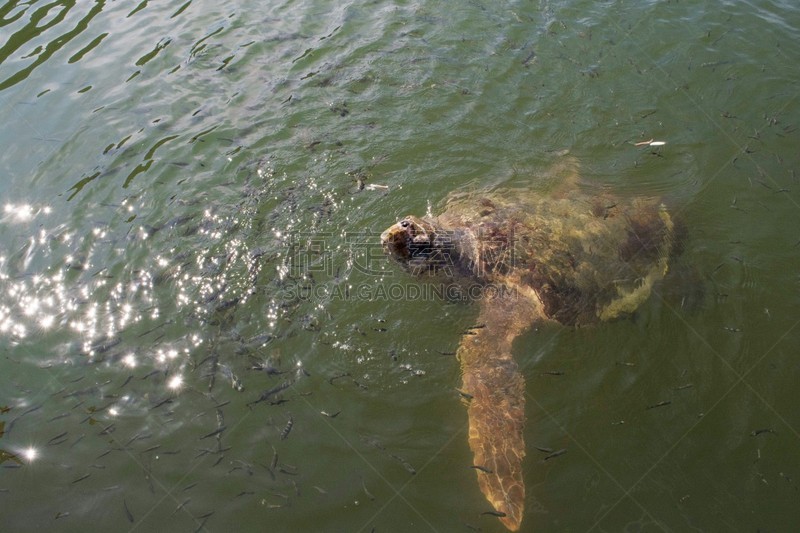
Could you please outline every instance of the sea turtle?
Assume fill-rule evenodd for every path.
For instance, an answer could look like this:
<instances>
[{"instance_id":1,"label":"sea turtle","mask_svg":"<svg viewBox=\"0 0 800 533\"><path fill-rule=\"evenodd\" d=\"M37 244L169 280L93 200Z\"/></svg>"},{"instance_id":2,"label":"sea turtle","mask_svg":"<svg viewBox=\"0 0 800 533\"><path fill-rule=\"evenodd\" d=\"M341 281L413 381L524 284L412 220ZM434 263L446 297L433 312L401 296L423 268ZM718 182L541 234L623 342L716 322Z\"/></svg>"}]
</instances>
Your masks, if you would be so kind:
<instances>
[{"instance_id":1,"label":"sea turtle","mask_svg":"<svg viewBox=\"0 0 800 533\"><path fill-rule=\"evenodd\" d=\"M571 327L609 320L633 312L649 297L655 284L666 275L671 254L675 251L673 222L665 206L657 198L618 198L606 192L583 192L578 188L564 194L545 195L521 190L480 191L451 195L441 215L418 218L412 215L403 218L380 234L384 250L415 274L440 273L471 286L462 292L480 300L478 326L467 330L456 353L462 370L461 392L468 404L469 442L481 490L504 525L511 531L519 529L523 516L525 489L522 475L525 386L518 366L511 355L514 338L541 321L554 321Z\"/></svg>"}]
</instances>

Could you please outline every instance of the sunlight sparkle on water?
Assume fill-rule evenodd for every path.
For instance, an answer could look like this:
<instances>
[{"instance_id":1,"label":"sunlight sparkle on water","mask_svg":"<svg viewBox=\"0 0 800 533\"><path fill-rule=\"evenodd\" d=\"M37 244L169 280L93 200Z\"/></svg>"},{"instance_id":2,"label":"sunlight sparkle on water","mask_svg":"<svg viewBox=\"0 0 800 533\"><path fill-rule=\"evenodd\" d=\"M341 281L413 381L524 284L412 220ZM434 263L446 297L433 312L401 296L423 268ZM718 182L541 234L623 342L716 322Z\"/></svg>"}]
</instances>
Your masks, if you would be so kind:
<instances>
[{"instance_id":1,"label":"sunlight sparkle on water","mask_svg":"<svg viewBox=\"0 0 800 533\"><path fill-rule=\"evenodd\" d=\"M21 222L25 222L31 220L34 215L33 207L28 204L6 204L4 210L7 215L14 220Z\"/></svg>"},{"instance_id":2,"label":"sunlight sparkle on water","mask_svg":"<svg viewBox=\"0 0 800 533\"><path fill-rule=\"evenodd\" d=\"M43 315L39 320L39 325L44 329L50 329L53 325L55 321L55 316L51 315Z\"/></svg>"},{"instance_id":3,"label":"sunlight sparkle on water","mask_svg":"<svg viewBox=\"0 0 800 533\"><path fill-rule=\"evenodd\" d=\"M174 390L178 390L182 387L183 383L183 377L179 374L174 376L169 379L167 384L168 388Z\"/></svg>"},{"instance_id":4,"label":"sunlight sparkle on water","mask_svg":"<svg viewBox=\"0 0 800 533\"><path fill-rule=\"evenodd\" d=\"M31 462L35 460L38 456L38 450L31 446L23 450L21 455L29 462Z\"/></svg>"}]
</instances>

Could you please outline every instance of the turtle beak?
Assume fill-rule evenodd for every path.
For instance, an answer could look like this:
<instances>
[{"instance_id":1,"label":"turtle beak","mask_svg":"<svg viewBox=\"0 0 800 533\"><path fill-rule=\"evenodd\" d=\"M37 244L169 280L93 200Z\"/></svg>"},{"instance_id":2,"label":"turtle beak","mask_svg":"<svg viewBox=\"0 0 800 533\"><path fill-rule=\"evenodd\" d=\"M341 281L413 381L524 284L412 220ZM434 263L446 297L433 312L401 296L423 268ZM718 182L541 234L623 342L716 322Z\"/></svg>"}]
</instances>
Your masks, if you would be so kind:
<instances>
[{"instance_id":1,"label":"turtle beak","mask_svg":"<svg viewBox=\"0 0 800 533\"><path fill-rule=\"evenodd\" d=\"M384 250L386 250L392 235L392 228L389 228L381 233L380 238L381 244Z\"/></svg>"},{"instance_id":2,"label":"turtle beak","mask_svg":"<svg viewBox=\"0 0 800 533\"><path fill-rule=\"evenodd\" d=\"M397 223L381 233L381 243L384 251L398 259L406 259L409 257L408 240L408 230Z\"/></svg>"}]
</instances>

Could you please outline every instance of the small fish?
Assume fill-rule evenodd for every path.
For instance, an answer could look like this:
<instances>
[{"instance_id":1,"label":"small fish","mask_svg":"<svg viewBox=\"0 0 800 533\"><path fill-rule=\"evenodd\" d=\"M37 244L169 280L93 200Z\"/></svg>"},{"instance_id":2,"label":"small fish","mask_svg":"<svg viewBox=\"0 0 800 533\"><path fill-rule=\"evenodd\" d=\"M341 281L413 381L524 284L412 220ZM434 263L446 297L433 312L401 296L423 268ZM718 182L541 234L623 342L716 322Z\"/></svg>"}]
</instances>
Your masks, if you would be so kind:
<instances>
[{"instance_id":1,"label":"small fish","mask_svg":"<svg viewBox=\"0 0 800 533\"><path fill-rule=\"evenodd\" d=\"M273 455L270 466L270 469L273 470L277 467L278 461L278 454L274 447L273 448Z\"/></svg>"},{"instance_id":2,"label":"small fish","mask_svg":"<svg viewBox=\"0 0 800 533\"><path fill-rule=\"evenodd\" d=\"M220 372L231 382L231 386L235 391L241 392L244 390L244 386L240 379L234 373L227 365L220 365L219 368Z\"/></svg>"},{"instance_id":3,"label":"small fish","mask_svg":"<svg viewBox=\"0 0 800 533\"><path fill-rule=\"evenodd\" d=\"M68 434L68 432L66 431L52 438L48 441L48 445L59 444L63 443L66 439L62 440L60 440ZM2 434L1 431L0 434Z\"/></svg>"},{"instance_id":4,"label":"small fish","mask_svg":"<svg viewBox=\"0 0 800 533\"><path fill-rule=\"evenodd\" d=\"M126 447L132 443L137 440L144 440L150 438L152 438L152 434L145 434L137 433L126 442L123 447Z\"/></svg>"},{"instance_id":5,"label":"small fish","mask_svg":"<svg viewBox=\"0 0 800 533\"><path fill-rule=\"evenodd\" d=\"M646 411L652 409L669 405L673 402L670 401L661 401L661 402L646 407Z\"/></svg>"},{"instance_id":6,"label":"small fish","mask_svg":"<svg viewBox=\"0 0 800 533\"><path fill-rule=\"evenodd\" d=\"M329 384L333 385L333 381L346 377L351 377L351 374L348 372L344 372L346 373L339 374L328 379Z\"/></svg>"},{"instance_id":7,"label":"small fish","mask_svg":"<svg viewBox=\"0 0 800 533\"><path fill-rule=\"evenodd\" d=\"M492 510L493 511L486 511L480 514L484 515L488 515L497 517L501 518L507 516L506 513L501 512Z\"/></svg>"},{"instance_id":8,"label":"small fish","mask_svg":"<svg viewBox=\"0 0 800 533\"><path fill-rule=\"evenodd\" d=\"M411 474L413 475L417 473L416 469L409 463L406 460L399 456L393 454L389 454L390 456L391 457L401 463L406 470Z\"/></svg>"},{"instance_id":9,"label":"small fish","mask_svg":"<svg viewBox=\"0 0 800 533\"><path fill-rule=\"evenodd\" d=\"M753 430L755 431L751 432L751 436L757 436L766 433L776 434L775 431L770 428L762 428L764 429Z\"/></svg>"},{"instance_id":10,"label":"small fish","mask_svg":"<svg viewBox=\"0 0 800 533\"><path fill-rule=\"evenodd\" d=\"M205 524L208 520L214 513L214 511L212 511L198 517L196 518L202 520L195 531L195 533L206 530L205 528Z\"/></svg>"},{"instance_id":11,"label":"small fish","mask_svg":"<svg viewBox=\"0 0 800 533\"><path fill-rule=\"evenodd\" d=\"M479 465L472 465L469 467L480 471L481 471L485 473L489 473L490 474L494 472L490 469L486 467Z\"/></svg>"},{"instance_id":12,"label":"small fish","mask_svg":"<svg viewBox=\"0 0 800 533\"><path fill-rule=\"evenodd\" d=\"M191 501L191 498L188 498L182 502L178 504L173 512L173 514L178 511L184 509L187 504Z\"/></svg>"},{"instance_id":13,"label":"small fish","mask_svg":"<svg viewBox=\"0 0 800 533\"><path fill-rule=\"evenodd\" d=\"M90 350L98 354L104 353L121 343L122 341L121 337L116 337L112 338L108 338L100 341L91 346Z\"/></svg>"},{"instance_id":14,"label":"small fish","mask_svg":"<svg viewBox=\"0 0 800 533\"><path fill-rule=\"evenodd\" d=\"M294 380L286 380L278 385L261 393L260 397L256 400L247 404L248 406L262 402L268 400L272 396L279 393L293 385Z\"/></svg>"},{"instance_id":15,"label":"small fish","mask_svg":"<svg viewBox=\"0 0 800 533\"><path fill-rule=\"evenodd\" d=\"M362 476L361 480L362 482L362 488L365 494L371 501L375 501L375 498L370 492L367 488L366 485L364 478Z\"/></svg>"},{"instance_id":16,"label":"small fish","mask_svg":"<svg viewBox=\"0 0 800 533\"><path fill-rule=\"evenodd\" d=\"M292 428L294 423L293 418L291 414L289 414L289 417L285 426L282 430L280 434L280 438L281 440L285 440L288 436Z\"/></svg>"},{"instance_id":17,"label":"small fish","mask_svg":"<svg viewBox=\"0 0 800 533\"><path fill-rule=\"evenodd\" d=\"M125 499L123 499L123 505L126 516L126 517L130 523L134 523L134 517L129 508Z\"/></svg>"},{"instance_id":18,"label":"small fish","mask_svg":"<svg viewBox=\"0 0 800 533\"><path fill-rule=\"evenodd\" d=\"M544 457L542 461L547 461L565 454L568 450L565 448L551 453L545 457Z\"/></svg>"},{"instance_id":19,"label":"small fish","mask_svg":"<svg viewBox=\"0 0 800 533\"><path fill-rule=\"evenodd\" d=\"M529 55L522 61L522 65L526 66L527 67L530 62L536 59L536 55L535 51L531 51Z\"/></svg>"},{"instance_id":20,"label":"small fish","mask_svg":"<svg viewBox=\"0 0 800 533\"><path fill-rule=\"evenodd\" d=\"M84 480L90 477L91 474L88 473L72 481L71 483L74 484Z\"/></svg>"},{"instance_id":21,"label":"small fish","mask_svg":"<svg viewBox=\"0 0 800 533\"><path fill-rule=\"evenodd\" d=\"M215 430L199 438L201 439L198 440L201 440L214 436L221 434L222 432L226 430L226 426L223 426L219 427Z\"/></svg>"},{"instance_id":22,"label":"small fish","mask_svg":"<svg viewBox=\"0 0 800 533\"><path fill-rule=\"evenodd\" d=\"M154 410L164 405L173 401L173 397L168 397L153 405L150 409L150 410Z\"/></svg>"}]
</instances>

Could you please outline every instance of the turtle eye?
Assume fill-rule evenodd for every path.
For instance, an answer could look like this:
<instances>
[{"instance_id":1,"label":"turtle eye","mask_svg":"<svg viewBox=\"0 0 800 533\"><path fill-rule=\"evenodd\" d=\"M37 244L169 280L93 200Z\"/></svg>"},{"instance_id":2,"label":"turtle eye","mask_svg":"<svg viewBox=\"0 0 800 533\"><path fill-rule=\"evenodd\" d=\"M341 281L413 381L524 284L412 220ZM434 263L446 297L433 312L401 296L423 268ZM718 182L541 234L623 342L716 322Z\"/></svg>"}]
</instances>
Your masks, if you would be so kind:
<instances>
[{"instance_id":1,"label":"turtle eye","mask_svg":"<svg viewBox=\"0 0 800 533\"><path fill-rule=\"evenodd\" d=\"M399 225L403 228L407 228L411 225L410 221L406 220L402 220Z\"/></svg>"}]
</instances>

